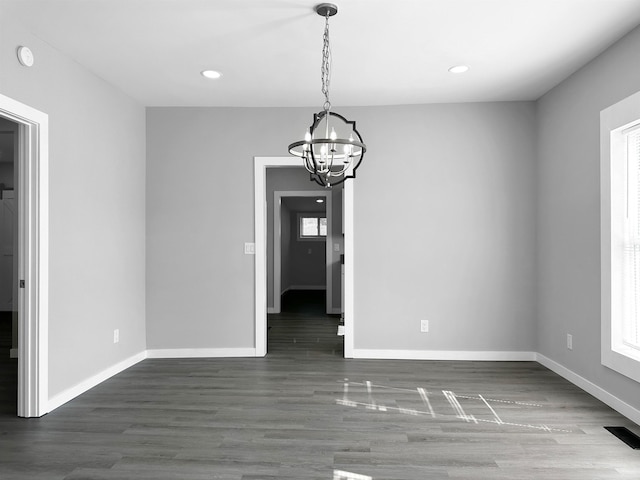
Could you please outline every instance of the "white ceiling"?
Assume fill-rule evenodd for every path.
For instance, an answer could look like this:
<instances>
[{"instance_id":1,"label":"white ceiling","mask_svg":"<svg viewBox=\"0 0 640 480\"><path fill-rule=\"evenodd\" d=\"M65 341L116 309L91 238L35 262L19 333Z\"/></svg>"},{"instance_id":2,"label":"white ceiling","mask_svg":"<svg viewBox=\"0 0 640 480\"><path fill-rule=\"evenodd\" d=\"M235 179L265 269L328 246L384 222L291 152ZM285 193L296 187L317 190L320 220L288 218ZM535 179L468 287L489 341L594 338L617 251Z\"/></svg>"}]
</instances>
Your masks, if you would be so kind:
<instances>
[{"instance_id":1,"label":"white ceiling","mask_svg":"<svg viewBox=\"0 0 640 480\"><path fill-rule=\"evenodd\" d=\"M330 20L333 57L331 99L334 106L526 100L538 98L640 23L640 0L336 0L340 12ZM316 0L0 0L3 11L29 30L146 106L321 106L320 67L324 20L313 11ZM198 72L208 68L222 71L223 77L218 81L205 80ZM468 63L470 71L460 76L447 73L449 66Z\"/></svg>"}]
</instances>

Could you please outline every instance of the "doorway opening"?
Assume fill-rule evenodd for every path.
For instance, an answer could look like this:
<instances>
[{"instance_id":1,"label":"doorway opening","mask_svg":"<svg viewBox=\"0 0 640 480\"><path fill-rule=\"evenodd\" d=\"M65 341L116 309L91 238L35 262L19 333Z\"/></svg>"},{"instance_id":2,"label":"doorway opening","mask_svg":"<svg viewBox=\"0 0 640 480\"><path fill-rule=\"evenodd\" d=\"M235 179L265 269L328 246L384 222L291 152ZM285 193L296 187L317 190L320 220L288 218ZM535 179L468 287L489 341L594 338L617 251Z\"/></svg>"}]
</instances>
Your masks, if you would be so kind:
<instances>
[{"instance_id":1,"label":"doorway opening","mask_svg":"<svg viewBox=\"0 0 640 480\"><path fill-rule=\"evenodd\" d=\"M294 167L303 169L298 159L291 157L254 157L254 171L255 255L255 354L260 357L267 354L267 306L268 302L267 285L267 234L268 227L267 214L267 189L266 185L267 169ZM343 192L343 222L342 230L344 235L343 260L343 288L344 348L344 358L353 358L354 329L353 286L353 205L354 189L352 182L345 182ZM334 335L337 336L337 327Z\"/></svg>"},{"instance_id":2,"label":"doorway opening","mask_svg":"<svg viewBox=\"0 0 640 480\"><path fill-rule=\"evenodd\" d=\"M343 358L343 337L337 334L341 320L340 269L340 255L342 251L341 206L342 187L333 191L309 185L308 174L303 168L287 169L269 169L267 173L267 186L270 193L275 183L300 188L312 187L310 190L290 191L273 190L273 201L269 205L272 221L272 234L268 238L268 255L273 251L273 262L268 265L268 282L274 285L268 289L270 295L267 322L267 349L269 354L338 356Z\"/></svg>"},{"instance_id":3,"label":"doorway opening","mask_svg":"<svg viewBox=\"0 0 640 480\"><path fill-rule=\"evenodd\" d=\"M4 127L0 129L13 132L14 179L13 200L7 188L7 210L13 202L13 233L6 234L13 236L12 252L16 254L10 261L12 265L11 285L6 287L6 293L11 291L11 321L12 327L10 355L17 356L17 415L21 417L38 417L48 413L48 203L48 115L5 96L0 95L0 118ZM0 309L3 301L0 280ZM14 318L18 328L14 333Z\"/></svg>"},{"instance_id":4,"label":"doorway opening","mask_svg":"<svg viewBox=\"0 0 640 480\"><path fill-rule=\"evenodd\" d=\"M268 255L273 251L273 261L267 268L270 298L268 302L268 313L280 313L282 295L292 290L323 290L325 294L326 314L341 313L338 295L334 295L334 285L339 285L339 273L334 266L334 262L341 252L341 244L338 240L339 234L334 227L333 203L331 192L326 190L292 191L278 191L273 194L273 233L267 241ZM295 173L300 173L306 182L306 176L301 169ZM310 229L305 233L304 228Z\"/></svg>"},{"instance_id":5,"label":"doorway opening","mask_svg":"<svg viewBox=\"0 0 640 480\"><path fill-rule=\"evenodd\" d=\"M18 368L18 304L17 300L18 286L18 275L17 234L18 236L16 186L18 185L17 176L18 130L20 125L5 118L0 117L0 396L0 413L10 415L17 416Z\"/></svg>"}]
</instances>

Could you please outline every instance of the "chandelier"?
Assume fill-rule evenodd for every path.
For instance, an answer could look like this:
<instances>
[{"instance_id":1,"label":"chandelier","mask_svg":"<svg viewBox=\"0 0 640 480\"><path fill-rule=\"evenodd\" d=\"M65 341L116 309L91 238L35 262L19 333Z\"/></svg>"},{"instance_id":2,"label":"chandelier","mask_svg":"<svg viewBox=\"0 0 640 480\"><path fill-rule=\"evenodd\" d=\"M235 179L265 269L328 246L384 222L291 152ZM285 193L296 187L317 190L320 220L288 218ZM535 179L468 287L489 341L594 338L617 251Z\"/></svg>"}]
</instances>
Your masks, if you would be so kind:
<instances>
[{"instance_id":1,"label":"chandelier","mask_svg":"<svg viewBox=\"0 0 640 480\"><path fill-rule=\"evenodd\" d=\"M292 143L288 148L290 154L302 158L303 164L310 174L310 179L327 188L340 184L348 178L355 178L357 169L361 163L366 150L366 146L356 128L356 123L335 112L331 111L332 106L329 99L329 91L331 72L331 52L329 34L329 18L337 13L337 6L329 3L322 3L315 7L316 14L325 17L325 26L323 40L321 75L322 92L325 98L321 112L313 114L313 122L306 132L303 140Z\"/></svg>"}]
</instances>

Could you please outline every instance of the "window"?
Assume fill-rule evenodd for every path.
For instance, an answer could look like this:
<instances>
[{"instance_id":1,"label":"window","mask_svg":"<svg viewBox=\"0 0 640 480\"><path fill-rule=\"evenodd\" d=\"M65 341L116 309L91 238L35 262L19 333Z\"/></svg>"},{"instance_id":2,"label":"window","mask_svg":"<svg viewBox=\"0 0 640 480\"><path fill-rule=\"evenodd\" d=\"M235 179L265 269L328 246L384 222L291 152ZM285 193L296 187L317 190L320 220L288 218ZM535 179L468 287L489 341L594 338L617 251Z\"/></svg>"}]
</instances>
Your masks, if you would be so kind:
<instances>
[{"instance_id":1,"label":"window","mask_svg":"<svg viewBox=\"0 0 640 480\"><path fill-rule=\"evenodd\" d=\"M298 214L299 223L299 239L305 239L324 240L327 235L327 218L322 216L311 214Z\"/></svg>"},{"instance_id":2,"label":"window","mask_svg":"<svg viewBox=\"0 0 640 480\"><path fill-rule=\"evenodd\" d=\"M640 124L622 132L626 149L622 151L626 166L626 188L623 249L623 290L622 294L623 306L621 325L621 335L623 344L640 352L640 222Z\"/></svg>"},{"instance_id":3,"label":"window","mask_svg":"<svg viewBox=\"0 0 640 480\"><path fill-rule=\"evenodd\" d=\"M601 114L601 297L602 305L601 356L602 364L640 383L640 92L600 112Z\"/></svg>"}]
</instances>

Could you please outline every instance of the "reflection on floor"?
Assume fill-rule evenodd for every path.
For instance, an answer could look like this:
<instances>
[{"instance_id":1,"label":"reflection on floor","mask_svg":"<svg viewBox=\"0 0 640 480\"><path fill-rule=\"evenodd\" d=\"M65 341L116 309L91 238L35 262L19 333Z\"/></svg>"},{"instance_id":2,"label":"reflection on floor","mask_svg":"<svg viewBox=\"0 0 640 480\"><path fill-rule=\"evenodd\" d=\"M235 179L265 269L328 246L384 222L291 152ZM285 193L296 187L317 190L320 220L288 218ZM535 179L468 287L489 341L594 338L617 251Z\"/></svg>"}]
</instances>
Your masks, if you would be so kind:
<instances>
[{"instance_id":1,"label":"reflection on floor","mask_svg":"<svg viewBox=\"0 0 640 480\"><path fill-rule=\"evenodd\" d=\"M295 290L286 292L282 297L280 314L269 314L267 319L268 329L268 341L267 348L268 354L294 352L308 354L320 354L343 357L343 337L336 334L340 320L340 315L326 315L325 291L311 290Z\"/></svg>"},{"instance_id":2,"label":"reflection on floor","mask_svg":"<svg viewBox=\"0 0 640 480\"><path fill-rule=\"evenodd\" d=\"M334 470L333 480L374 480L370 476L356 474L349 472L338 470Z\"/></svg>"},{"instance_id":3,"label":"reflection on floor","mask_svg":"<svg viewBox=\"0 0 640 480\"><path fill-rule=\"evenodd\" d=\"M492 423L498 425L528 428L551 432L561 432L570 433L571 430L550 427L545 424L526 424L516 420L505 420L503 413L499 415L496 410L501 410L508 414L509 418L522 416L517 407L524 408L544 408L543 404L502 399L488 398L480 394L457 394L450 390L428 391L424 387L408 388L399 388L373 384L369 381L361 382L354 382L344 379L343 386L343 397L335 400L337 404L356 408L360 407L381 412L391 412L416 416L423 416L445 420L456 420L475 423ZM387 402L391 400L395 405L380 403L375 399L374 389L382 393Z\"/></svg>"}]
</instances>

